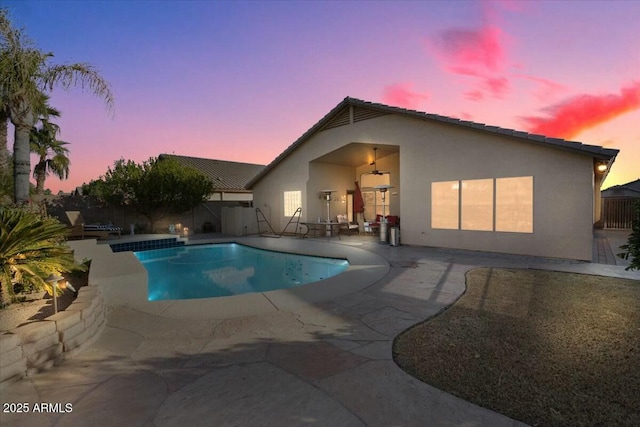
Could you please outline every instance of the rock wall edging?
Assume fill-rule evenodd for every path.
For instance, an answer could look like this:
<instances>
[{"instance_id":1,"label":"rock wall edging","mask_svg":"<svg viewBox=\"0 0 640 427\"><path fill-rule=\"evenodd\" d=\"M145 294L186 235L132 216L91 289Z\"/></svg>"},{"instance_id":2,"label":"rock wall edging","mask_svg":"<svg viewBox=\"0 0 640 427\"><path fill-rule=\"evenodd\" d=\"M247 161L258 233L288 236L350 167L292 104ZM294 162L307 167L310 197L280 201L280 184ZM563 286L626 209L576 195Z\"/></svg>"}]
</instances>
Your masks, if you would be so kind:
<instances>
[{"instance_id":1,"label":"rock wall edging","mask_svg":"<svg viewBox=\"0 0 640 427\"><path fill-rule=\"evenodd\" d=\"M42 321L29 323L0 334L0 385L18 380L59 363L67 356L73 356L95 341L106 325L106 307L99 286L91 285L79 289L78 296L65 310L48 317Z\"/></svg>"}]
</instances>

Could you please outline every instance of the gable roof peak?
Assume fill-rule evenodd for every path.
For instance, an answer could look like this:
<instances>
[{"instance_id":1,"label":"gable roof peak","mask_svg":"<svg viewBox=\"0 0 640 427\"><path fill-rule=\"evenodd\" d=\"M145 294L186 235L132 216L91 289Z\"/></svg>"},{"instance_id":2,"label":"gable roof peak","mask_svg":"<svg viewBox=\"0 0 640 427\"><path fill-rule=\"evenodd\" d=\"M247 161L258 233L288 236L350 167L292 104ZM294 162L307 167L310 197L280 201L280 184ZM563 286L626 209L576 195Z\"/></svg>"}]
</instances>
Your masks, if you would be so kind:
<instances>
[{"instance_id":1,"label":"gable roof peak","mask_svg":"<svg viewBox=\"0 0 640 427\"><path fill-rule=\"evenodd\" d=\"M349 106L358 107L376 111L378 115L389 114L395 114L427 121L432 121L454 126L511 137L524 142L544 145L585 155L589 155L595 158L612 162L620 150L556 138L551 138L543 135L531 134L527 132L499 127L471 121L408 109L401 107L367 101L357 98L347 96L279 155L247 184L248 188L252 187L266 175L279 163L293 151L316 132L349 123L346 116L338 119L335 123L331 123L337 116L344 115L344 109ZM372 118L376 115L369 115L368 118Z\"/></svg>"}]
</instances>

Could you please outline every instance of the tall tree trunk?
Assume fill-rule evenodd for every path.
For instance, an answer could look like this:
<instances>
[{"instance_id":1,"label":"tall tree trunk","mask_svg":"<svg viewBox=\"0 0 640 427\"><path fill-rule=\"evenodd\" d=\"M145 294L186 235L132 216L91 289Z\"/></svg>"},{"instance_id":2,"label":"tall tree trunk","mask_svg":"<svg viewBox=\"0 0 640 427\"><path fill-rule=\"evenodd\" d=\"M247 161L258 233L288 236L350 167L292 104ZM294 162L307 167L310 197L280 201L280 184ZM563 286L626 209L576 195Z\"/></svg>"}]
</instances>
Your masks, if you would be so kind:
<instances>
[{"instance_id":1,"label":"tall tree trunk","mask_svg":"<svg viewBox=\"0 0 640 427\"><path fill-rule=\"evenodd\" d=\"M45 156L41 156L40 161L34 168L34 173L36 176L36 194L40 195L44 194L44 187L46 176L46 160Z\"/></svg>"},{"instance_id":2,"label":"tall tree trunk","mask_svg":"<svg viewBox=\"0 0 640 427\"><path fill-rule=\"evenodd\" d=\"M0 150L8 150L7 144L8 142L8 122L9 118L4 109L0 109Z\"/></svg>"},{"instance_id":3,"label":"tall tree trunk","mask_svg":"<svg viewBox=\"0 0 640 427\"><path fill-rule=\"evenodd\" d=\"M37 175L36 180L36 194L42 195L44 192L45 174L41 173Z\"/></svg>"},{"instance_id":4,"label":"tall tree trunk","mask_svg":"<svg viewBox=\"0 0 640 427\"><path fill-rule=\"evenodd\" d=\"M14 150L14 199L15 203L20 205L28 203L29 199L30 156L30 132L35 123L35 119L33 114L29 108L28 110L12 121L15 127Z\"/></svg>"}]
</instances>

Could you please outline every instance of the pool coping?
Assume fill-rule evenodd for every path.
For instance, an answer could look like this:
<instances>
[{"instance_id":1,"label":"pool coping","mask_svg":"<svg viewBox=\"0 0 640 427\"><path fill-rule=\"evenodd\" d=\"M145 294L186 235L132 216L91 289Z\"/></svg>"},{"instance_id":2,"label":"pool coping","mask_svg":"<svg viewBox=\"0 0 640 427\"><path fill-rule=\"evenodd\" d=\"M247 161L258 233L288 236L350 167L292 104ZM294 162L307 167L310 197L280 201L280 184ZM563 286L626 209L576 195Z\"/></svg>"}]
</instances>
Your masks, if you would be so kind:
<instances>
[{"instance_id":1,"label":"pool coping","mask_svg":"<svg viewBox=\"0 0 640 427\"><path fill-rule=\"evenodd\" d=\"M231 237L203 239L187 243L187 245L198 245L212 243L236 243L255 248L296 254L345 259L350 263L346 271L338 275L316 282L292 288L264 292L230 296L197 299L148 301L147 284L147 272L133 252L112 252L108 245L98 244L95 240L69 241L77 261L92 259L88 283L100 286L106 305L112 307L125 307L153 315L184 319L226 319L236 317L253 316L280 311L294 312L315 304L359 291L372 285L388 274L390 267L388 262L381 256L354 245L349 245L304 239L288 238Z\"/></svg>"}]
</instances>

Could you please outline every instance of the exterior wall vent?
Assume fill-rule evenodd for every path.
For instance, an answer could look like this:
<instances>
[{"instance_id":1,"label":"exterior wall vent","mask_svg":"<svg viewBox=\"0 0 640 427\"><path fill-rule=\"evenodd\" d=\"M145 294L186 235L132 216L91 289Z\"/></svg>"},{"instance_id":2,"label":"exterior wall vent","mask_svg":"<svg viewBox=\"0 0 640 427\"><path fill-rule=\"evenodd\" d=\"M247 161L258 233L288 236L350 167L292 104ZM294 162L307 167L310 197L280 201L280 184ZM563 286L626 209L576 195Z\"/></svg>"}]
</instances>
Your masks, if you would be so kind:
<instances>
[{"instance_id":1,"label":"exterior wall vent","mask_svg":"<svg viewBox=\"0 0 640 427\"><path fill-rule=\"evenodd\" d=\"M333 119L323 126L321 130L325 130L342 126L350 124L351 116L350 112L350 108L345 108L337 114Z\"/></svg>"},{"instance_id":2,"label":"exterior wall vent","mask_svg":"<svg viewBox=\"0 0 640 427\"><path fill-rule=\"evenodd\" d=\"M321 130L325 130L341 126L382 116L389 114L389 113L377 110L358 107L350 106L341 111L330 121L321 128Z\"/></svg>"},{"instance_id":3,"label":"exterior wall vent","mask_svg":"<svg viewBox=\"0 0 640 427\"><path fill-rule=\"evenodd\" d=\"M374 118L382 116L389 114L389 113L377 110L356 107L354 108L353 121L357 122Z\"/></svg>"}]
</instances>

